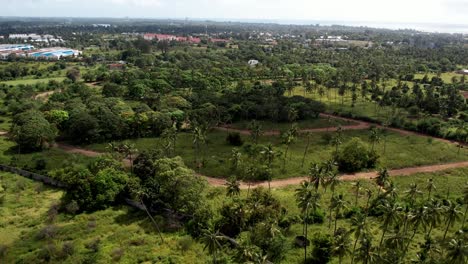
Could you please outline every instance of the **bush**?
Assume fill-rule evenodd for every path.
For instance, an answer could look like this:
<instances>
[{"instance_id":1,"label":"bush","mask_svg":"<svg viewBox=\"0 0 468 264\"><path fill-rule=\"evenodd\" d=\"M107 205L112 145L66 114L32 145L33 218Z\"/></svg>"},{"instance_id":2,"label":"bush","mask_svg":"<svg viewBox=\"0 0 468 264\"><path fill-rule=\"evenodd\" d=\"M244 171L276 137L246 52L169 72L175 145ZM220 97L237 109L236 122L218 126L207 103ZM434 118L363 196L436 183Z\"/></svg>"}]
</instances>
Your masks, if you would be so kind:
<instances>
[{"instance_id":1,"label":"bush","mask_svg":"<svg viewBox=\"0 0 468 264\"><path fill-rule=\"evenodd\" d=\"M332 258L332 249L333 243L332 238L330 235L326 234L315 234L313 237L312 241L313 249L311 253L311 259L312 261L310 263L322 264L329 263Z\"/></svg>"},{"instance_id":2,"label":"bush","mask_svg":"<svg viewBox=\"0 0 468 264\"><path fill-rule=\"evenodd\" d=\"M178 247L182 252L186 252L187 251L192 247L193 243L193 239L189 236L185 236L181 238L180 238L177 243Z\"/></svg>"},{"instance_id":3,"label":"bush","mask_svg":"<svg viewBox=\"0 0 468 264\"><path fill-rule=\"evenodd\" d=\"M58 228L54 225L48 225L40 230L36 236L38 240L48 239L52 239L53 238L57 235L58 231Z\"/></svg>"},{"instance_id":4,"label":"bush","mask_svg":"<svg viewBox=\"0 0 468 264\"><path fill-rule=\"evenodd\" d=\"M65 257L70 256L74 254L75 250L73 243L69 241L65 242L64 242L62 246L62 256Z\"/></svg>"},{"instance_id":5,"label":"bush","mask_svg":"<svg viewBox=\"0 0 468 264\"><path fill-rule=\"evenodd\" d=\"M243 141L242 137L241 137L240 133L236 132L230 132L226 138L226 142L227 141L229 145L236 146L242 146L244 142Z\"/></svg>"},{"instance_id":6,"label":"bush","mask_svg":"<svg viewBox=\"0 0 468 264\"><path fill-rule=\"evenodd\" d=\"M85 248L91 251L96 253L97 251L98 253L101 241L98 237L97 239L95 239L85 245Z\"/></svg>"},{"instance_id":7,"label":"bush","mask_svg":"<svg viewBox=\"0 0 468 264\"><path fill-rule=\"evenodd\" d=\"M307 224L322 224L324 221L325 216L323 211L321 210L317 210L315 211L311 211L308 216L307 219Z\"/></svg>"},{"instance_id":8,"label":"bush","mask_svg":"<svg viewBox=\"0 0 468 264\"><path fill-rule=\"evenodd\" d=\"M111 254L112 258L112 260L116 262L120 261L120 260L122 257L124 253L124 250L121 248L117 248L113 250Z\"/></svg>"},{"instance_id":9,"label":"bush","mask_svg":"<svg viewBox=\"0 0 468 264\"><path fill-rule=\"evenodd\" d=\"M356 172L361 170L375 167L378 159L378 156L375 151L370 150L367 144L364 143L361 139L357 138L352 138L349 142L345 144L343 148L334 154L336 161L338 165L338 169L342 172Z\"/></svg>"}]
</instances>

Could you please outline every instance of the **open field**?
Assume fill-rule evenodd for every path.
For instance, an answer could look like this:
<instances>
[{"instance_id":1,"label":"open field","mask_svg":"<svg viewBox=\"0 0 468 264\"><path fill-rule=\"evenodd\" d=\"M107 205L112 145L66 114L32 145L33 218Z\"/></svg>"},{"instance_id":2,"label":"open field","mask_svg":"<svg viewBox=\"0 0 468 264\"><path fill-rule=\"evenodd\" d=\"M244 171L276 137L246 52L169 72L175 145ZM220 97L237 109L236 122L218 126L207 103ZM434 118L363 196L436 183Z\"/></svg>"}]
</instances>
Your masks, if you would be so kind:
<instances>
[{"instance_id":1,"label":"open field","mask_svg":"<svg viewBox=\"0 0 468 264\"><path fill-rule=\"evenodd\" d=\"M31 79L21 79L9 81L0 81L0 84L4 84L13 86L20 85L32 85L38 83L47 83L52 80L61 82L62 81L66 78L64 77L51 77L49 78Z\"/></svg>"},{"instance_id":2,"label":"open field","mask_svg":"<svg viewBox=\"0 0 468 264\"><path fill-rule=\"evenodd\" d=\"M95 263L107 263L111 262L128 263L207 263L212 259L199 242L191 238L181 230L168 229L165 219L156 215L155 220L163 227L164 244L160 240L158 234L146 215L127 206L116 206L105 210L73 216L61 213L55 216L48 212L52 205L58 203L62 192L10 173L0 173L1 182L6 188L5 200L0 208L0 244L5 251L4 256L0 258L8 263L13 261L36 262L44 258L51 257L49 263L81 263L87 261ZM393 178L402 200L411 183L416 183L422 190L429 179L433 179L436 188L432 194L433 197L449 197L452 201L460 197L468 174L468 168L436 173L418 174L411 177L397 177ZM280 263L299 263L303 257L303 249L293 247L294 236L302 233L302 223L296 223L291 226L285 234L286 251L285 258ZM295 185L290 187L272 190L272 194L287 210L287 214L292 217L301 215L294 196ZM324 224L309 224L309 235L313 236L319 233L330 233L327 216L331 192L320 190L322 195L319 210L326 215ZM206 191L212 209L217 210L233 199L226 197L224 188L211 188ZM355 193L351 182L345 182L338 186L335 193L344 195L346 211L355 205ZM377 239L381 237L380 221L369 216L370 233ZM408 258L413 258L420 249L416 244L424 240L422 232L417 234L409 249ZM337 220L338 227L351 228L349 218L344 215ZM371 189L374 195L379 191L372 181L362 181L363 189ZM444 233L444 224L433 230L433 237L440 238ZM363 190L358 196L357 204L365 207L366 199ZM61 254L64 244L73 248L69 256ZM47 227L53 231L49 237L44 239L40 235ZM457 221L449 231L449 236L460 228L461 223ZM428 198L426 191L415 200L422 201ZM350 257L343 258L343 263L350 263ZM247 191L241 191L241 197L247 197ZM95 252L90 245L94 243L97 247ZM331 263L339 263L336 257ZM229 247L222 250L229 253Z\"/></svg>"},{"instance_id":3,"label":"open field","mask_svg":"<svg viewBox=\"0 0 468 264\"><path fill-rule=\"evenodd\" d=\"M13 174L1 173L2 182L7 188L4 205L0 207L0 245L7 250L4 257L0 256L0 262L5 263L19 262L30 263L36 263L45 257L49 252L52 257L51 263L109 263L113 262L128 263L206 263L209 257L201 245L179 231L164 232L164 245L160 240L149 218L143 213L126 206L115 207L89 214L84 213L76 216L59 214L54 221L47 221L49 207L59 202L62 191L45 187L40 184ZM39 239L38 234L47 226L52 226L57 231L55 235L48 239ZM63 245L72 243L74 253L70 256L58 257ZM98 253L86 248L86 245L98 239ZM166 221L161 217L155 217L160 224ZM186 241L188 247L180 247Z\"/></svg>"},{"instance_id":4,"label":"open field","mask_svg":"<svg viewBox=\"0 0 468 264\"><path fill-rule=\"evenodd\" d=\"M418 136L404 136L394 132L386 132L386 145L383 140L374 147L381 157L378 167L399 168L468 160L468 150L462 149L458 155L458 150L455 145L435 140L431 141L424 137ZM334 147L324 141L322 137L325 133L311 133L310 144L305 166L301 167L302 159L307 140L304 136L300 136L290 147L288 157L286 161L286 172L281 171L283 156L275 158L273 169L273 178L281 179L306 175L310 163L323 162L332 157ZM226 139L227 132L210 132L207 137L207 145L202 147L202 155L205 159L205 166L200 169L200 173L213 177L225 178L231 176L230 159L231 151L233 147L227 144ZM191 168L195 168L195 153L192 143L192 134L182 133L178 135L176 154L184 158L186 164ZM143 138L129 141L140 151L161 148L160 138ZM262 136L258 144L265 144L272 143L278 153L284 153L286 148L281 142L280 136ZM369 133L367 129L362 131L343 131L344 143L352 137L357 137L369 143ZM97 151L108 151L107 144L93 144L85 147ZM252 142L248 136L242 136L246 143ZM243 157L247 156L241 146L240 150L244 152ZM385 154L383 150L385 145Z\"/></svg>"}]
</instances>

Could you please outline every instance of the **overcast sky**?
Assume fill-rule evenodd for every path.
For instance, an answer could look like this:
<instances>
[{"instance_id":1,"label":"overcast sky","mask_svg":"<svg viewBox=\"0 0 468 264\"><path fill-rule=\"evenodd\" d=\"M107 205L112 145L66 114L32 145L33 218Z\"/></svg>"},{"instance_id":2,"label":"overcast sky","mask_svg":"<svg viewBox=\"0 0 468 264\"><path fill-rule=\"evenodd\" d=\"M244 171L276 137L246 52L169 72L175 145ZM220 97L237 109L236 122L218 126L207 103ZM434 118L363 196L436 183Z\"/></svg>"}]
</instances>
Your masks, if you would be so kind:
<instances>
[{"instance_id":1,"label":"overcast sky","mask_svg":"<svg viewBox=\"0 0 468 264\"><path fill-rule=\"evenodd\" d=\"M181 18L242 19L320 20L347 21L365 21L403 23L436 23L468 25L468 0L0 0L0 16L47 16L88 17Z\"/></svg>"}]
</instances>

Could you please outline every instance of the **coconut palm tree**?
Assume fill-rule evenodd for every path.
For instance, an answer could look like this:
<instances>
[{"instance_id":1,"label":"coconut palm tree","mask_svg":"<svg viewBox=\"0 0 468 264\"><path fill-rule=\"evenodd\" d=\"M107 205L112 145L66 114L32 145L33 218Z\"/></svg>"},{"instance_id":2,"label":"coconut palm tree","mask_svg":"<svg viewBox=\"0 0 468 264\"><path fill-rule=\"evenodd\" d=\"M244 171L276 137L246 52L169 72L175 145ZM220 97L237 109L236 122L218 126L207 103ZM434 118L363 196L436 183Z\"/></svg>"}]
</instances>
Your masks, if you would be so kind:
<instances>
[{"instance_id":1,"label":"coconut palm tree","mask_svg":"<svg viewBox=\"0 0 468 264\"><path fill-rule=\"evenodd\" d=\"M436 190L436 187L435 183L434 183L432 178L430 178L427 183L426 185L426 189L428 192L428 200L427 198L428 202L431 198L431 196L432 192Z\"/></svg>"},{"instance_id":2,"label":"coconut palm tree","mask_svg":"<svg viewBox=\"0 0 468 264\"><path fill-rule=\"evenodd\" d=\"M372 245L372 237L370 233L364 233L361 238L360 241L360 247L357 248L355 255L356 260L360 261L364 264L368 264L377 263L378 255L377 248Z\"/></svg>"},{"instance_id":3,"label":"coconut palm tree","mask_svg":"<svg viewBox=\"0 0 468 264\"><path fill-rule=\"evenodd\" d=\"M397 189L393 181L389 181L389 183L387 187L386 192L383 194L384 198L385 198L391 201L396 201L398 197L398 194Z\"/></svg>"},{"instance_id":4,"label":"coconut palm tree","mask_svg":"<svg viewBox=\"0 0 468 264\"><path fill-rule=\"evenodd\" d=\"M312 164L309 170L309 179L311 183L314 187L317 193L320 186L324 187L326 185L326 181L327 179L325 173L324 175L324 171L323 167L316 163L315 163L313 164Z\"/></svg>"},{"instance_id":5,"label":"coconut palm tree","mask_svg":"<svg viewBox=\"0 0 468 264\"><path fill-rule=\"evenodd\" d=\"M354 234L355 240L353 247L351 264L352 263L354 263L356 249L357 243L363 234L364 233L368 233L369 229L366 222L366 216L363 214L359 213L357 214L351 218L351 222L352 228L350 231Z\"/></svg>"},{"instance_id":6,"label":"coconut palm tree","mask_svg":"<svg viewBox=\"0 0 468 264\"><path fill-rule=\"evenodd\" d=\"M332 140L332 144L335 148L335 153L338 153L339 147L343 142L342 128L341 125L338 125L337 129L334 136Z\"/></svg>"},{"instance_id":7,"label":"coconut palm tree","mask_svg":"<svg viewBox=\"0 0 468 264\"><path fill-rule=\"evenodd\" d=\"M303 215L303 234L305 238L304 255L304 262L307 258L307 238L308 234L307 229L308 224L307 223L309 216L309 208L315 213L320 206L319 202L320 200L320 196L309 181L303 181L300 186L296 191L295 195L298 206L300 208Z\"/></svg>"},{"instance_id":8,"label":"coconut palm tree","mask_svg":"<svg viewBox=\"0 0 468 264\"><path fill-rule=\"evenodd\" d=\"M340 175L335 171L331 171L333 172L327 172L328 176L326 179L326 187L327 185L330 189L332 193L332 197L334 196L335 192L337 186L341 184L341 182Z\"/></svg>"},{"instance_id":9,"label":"coconut palm tree","mask_svg":"<svg viewBox=\"0 0 468 264\"><path fill-rule=\"evenodd\" d=\"M225 184L227 189L226 196L230 197L235 196L239 196L240 194L240 182L235 177L231 177Z\"/></svg>"},{"instance_id":10,"label":"coconut palm tree","mask_svg":"<svg viewBox=\"0 0 468 264\"><path fill-rule=\"evenodd\" d=\"M402 208L395 202L393 202L385 201L384 203L379 206L383 213L383 217L382 215L383 221L382 228L383 230L379 245L379 251L381 251L382 245L385 235L387 232L390 226L396 223L400 220L400 213Z\"/></svg>"},{"instance_id":11,"label":"coconut palm tree","mask_svg":"<svg viewBox=\"0 0 468 264\"><path fill-rule=\"evenodd\" d=\"M461 228L463 231L465 224L468 211L468 183L464 185L466 186L465 187L463 191L463 202L465 206L465 210L463 215L462 228Z\"/></svg>"},{"instance_id":12,"label":"coconut palm tree","mask_svg":"<svg viewBox=\"0 0 468 264\"><path fill-rule=\"evenodd\" d=\"M375 177L376 184L380 187L377 196L380 196L381 189L385 188L389 183L390 179L389 181L390 176L387 169L385 168L383 168L379 170L379 171L376 178Z\"/></svg>"},{"instance_id":13,"label":"coconut palm tree","mask_svg":"<svg viewBox=\"0 0 468 264\"><path fill-rule=\"evenodd\" d=\"M417 232L419 227L422 225L426 228L427 212L426 208L427 209L424 205L420 205L412 211L408 220L413 229L413 231L412 235L408 241L402 255L403 260L408 250L410 245L414 238Z\"/></svg>"},{"instance_id":14,"label":"coconut palm tree","mask_svg":"<svg viewBox=\"0 0 468 264\"><path fill-rule=\"evenodd\" d=\"M338 216L342 210L347 208L346 202L342 194L340 194L338 195L333 197L332 196L330 205L331 209L335 212L335 217L334 232L336 232L337 228L337 224Z\"/></svg>"},{"instance_id":15,"label":"coconut palm tree","mask_svg":"<svg viewBox=\"0 0 468 264\"><path fill-rule=\"evenodd\" d=\"M311 134L310 132L306 132L307 143L306 144L304 151L302 160L301 164L301 168L303 168L305 163L305 161L309 148L310 144L310 140Z\"/></svg>"},{"instance_id":16,"label":"coconut palm tree","mask_svg":"<svg viewBox=\"0 0 468 264\"><path fill-rule=\"evenodd\" d=\"M374 151L375 145L376 143L380 142L381 138L379 129L375 127L374 127L370 130L370 134L369 138L371 143L371 147L372 151Z\"/></svg>"},{"instance_id":17,"label":"coconut palm tree","mask_svg":"<svg viewBox=\"0 0 468 264\"><path fill-rule=\"evenodd\" d=\"M201 150L201 145L205 144L207 135L206 134L207 132L205 126L195 125L192 132L192 142L195 147L195 160L197 168L201 167L200 166L199 162L199 158Z\"/></svg>"},{"instance_id":18,"label":"coconut palm tree","mask_svg":"<svg viewBox=\"0 0 468 264\"><path fill-rule=\"evenodd\" d=\"M282 144L286 145L286 149L284 153L283 166L283 171L287 170L286 169L286 162L289 149L290 145L295 141L296 137L294 134L294 131L290 129L282 135Z\"/></svg>"},{"instance_id":19,"label":"coconut palm tree","mask_svg":"<svg viewBox=\"0 0 468 264\"><path fill-rule=\"evenodd\" d=\"M460 205L456 203L449 200L447 201L448 205L444 206L444 213L446 220L446 228L444 234L443 239L445 239L449 228L454 225L455 222L460 220L462 212L460 210Z\"/></svg>"},{"instance_id":20,"label":"coconut palm tree","mask_svg":"<svg viewBox=\"0 0 468 264\"><path fill-rule=\"evenodd\" d=\"M437 200L430 200L426 205L426 217L425 222L429 225L429 229L426 235L430 237L432 231L434 227L437 227L441 220L442 210L443 209L439 201Z\"/></svg>"},{"instance_id":21,"label":"coconut palm tree","mask_svg":"<svg viewBox=\"0 0 468 264\"><path fill-rule=\"evenodd\" d=\"M446 259L447 263L452 264L465 264L467 263L468 255L468 245L464 239L462 238L454 238L452 239L451 239L447 246L447 250Z\"/></svg>"},{"instance_id":22,"label":"coconut palm tree","mask_svg":"<svg viewBox=\"0 0 468 264\"><path fill-rule=\"evenodd\" d=\"M406 197L409 202L411 207L412 207L414 203L417 196L421 196L423 195L422 190L421 192L418 188L418 186L416 183L412 183L411 185L410 183L410 187L406 192L405 190Z\"/></svg>"},{"instance_id":23,"label":"coconut palm tree","mask_svg":"<svg viewBox=\"0 0 468 264\"><path fill-rule=\"evenodd\" d=\"M389 249L390 249L392 253L398 261L398 263L401 263L401 260L403 256L403 252L408 240L409 240L407 236L402 232L393 232L385 241L385 246Z\"/></svg>"},{"instance_id":24,"label":"coconut palm tree","mask_svg":"<svg viewBox=\"0 0 468 264\"><path fill-rule=\"evenodd\" d=\"M344 257L350 253L350 243L351 245L350 237L350 233L345 230L340 230L339 234L336 234L334 238L333 243L332 251L334 255L338 256L339 259L339 263L341 264Z\"/></svg>"},{"instance_id":25,"label":"coconut palm tree","mask_svg":"<svg viewBox=\"0 0 468 264\"><path fill-rule=\"evenodd\" d=\"M235 173L238 169L240 164L241 164L242 159L242 154L237 148L233 148L231 151L231 158L230 156L231 167Z\"/></svg>"},{"instance_id":26,"label":"coconut palm tree","mask_svg":"<svg viewBox=\"0 0 468 264\"><path fill-rule=\"evenodd\" d=\"M367 196L366 203L365 212L366 210L366 216L368 215L369 207L370 200L372 197L372 190L370 189L366 189L366 198Z\"/></svg>"},{"instance_id":27,"label":"coconut palm tree","mask_svg":"<svg viewBox=\"0 0 468 264\"><path fill-rule=\"evenodd\" d=\"M359 180L357 181L352 184L353 186L353 188L355 196L355 201L354 206L357 207L358 201L359 196L361 191L363 187L363 181L361 180Z\"/></svg>"},{"instance_id":28,"label":"coconut palm tree","mask_svg":"<svg viewBox=\"0 0 468 264\"><path fill-rule=\"evenodd\" d=\"M224 237L217 231L215 232L211 230L204 230L203 233L201 240L205 245L204 250L208 249L208 251L213 257L213 263L216 264L217 262L217 253L220 248L221 248L221 244L220 242Z\"/></svg>"},{"instance_id":29,"label":"coconut palm tree","mask_svg":"<svg viewBox=\"0 0 468 264\"><path fill-rule=\"evenodd\" d=\"M249 125L250 135L254 144L258 144L258 141L260 137L263 133L262 127L261 123L257 122L256 120L252 120L250 124Z\"/></svg>"}]
</instances>

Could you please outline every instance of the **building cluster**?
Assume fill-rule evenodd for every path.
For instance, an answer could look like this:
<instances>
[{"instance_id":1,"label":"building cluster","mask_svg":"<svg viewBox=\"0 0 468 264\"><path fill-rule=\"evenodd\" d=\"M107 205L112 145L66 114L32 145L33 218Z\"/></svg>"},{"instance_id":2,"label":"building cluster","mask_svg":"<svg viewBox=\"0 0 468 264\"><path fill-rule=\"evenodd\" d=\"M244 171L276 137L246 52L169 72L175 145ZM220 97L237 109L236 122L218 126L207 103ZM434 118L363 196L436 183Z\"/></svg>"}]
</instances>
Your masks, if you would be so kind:
<instances>
[{"instance_id":1,"label":"building cluster","mask_svg":"<svg viewBox=\"0 0 468 264\"><path fill-rule=\"evenodd\" d=\"M197 37L187 36L189 37L177 36L175 35L163 34L148 33L143 35L143 38L146 40L168 41L170 41L185 42L193 44L197 44L201 43L201 38ZM210 38L209 41L213 43L228 43L229 41L230 40L224 39L214 38Z\"/></svg>"},{"instance_id":2,"label":"building cluster","mask_svg":"<svg viewBox=\"0 0 468 264\"><path fill-rule=\"evenodd\" d=\"M80 51L67 48L60 47L56 47L44 48L36 49L33 45L25 44L4 44L0 46L0 59L6 59L13 55L19 57L23 57L41 59L47 59L58 60L63 57L78 56L83 53Z\"/></svg>"},{"instance_id":3,"label":"building cluster","mask_svg":"<svg viewBox=\"0 0 468 264\"><path fill-rule=\"evenodd\" d=\"M37 42L50 43L54 43L63 42L63 39L60 37L56 37L52 35L47 34L43 35L33 33L31 34L10 34L8 37L9 39L18 40Z\"/></svg>"}]
</instances>

